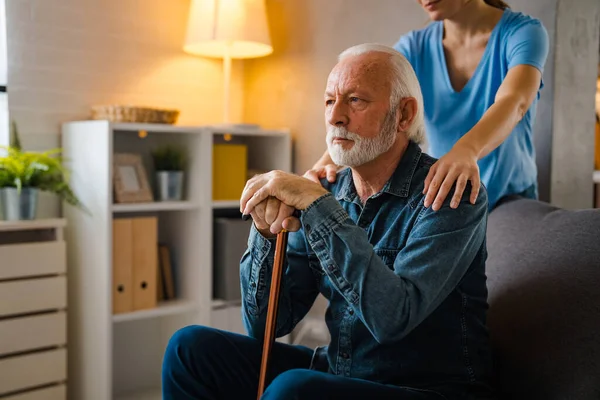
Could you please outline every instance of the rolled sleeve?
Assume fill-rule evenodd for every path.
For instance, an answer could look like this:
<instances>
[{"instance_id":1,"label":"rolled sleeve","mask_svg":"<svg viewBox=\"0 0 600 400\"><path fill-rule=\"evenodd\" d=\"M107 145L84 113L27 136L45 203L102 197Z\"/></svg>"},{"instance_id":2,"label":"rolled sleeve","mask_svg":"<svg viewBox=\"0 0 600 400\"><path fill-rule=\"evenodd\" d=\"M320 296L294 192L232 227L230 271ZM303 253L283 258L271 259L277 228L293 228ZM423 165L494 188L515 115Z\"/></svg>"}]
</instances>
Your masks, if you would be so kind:
<instances>
[{"instance_id":1,"label":"rolled sleeve","mask_svg":"<svg viewBox=\"0 0 600 400\"><path fill-rule=\"evenodd\" d=\"M344 267L340 267L334 256L335 250L331 243L332 239L337 229L350 226L353 229L358 229L347 213L335 198L331 194L327 194L315 201L305 212L302 217L303 226L309 243L320 261L321 267L330 279L332 283L350 304L357 304L359 297L352 284L347 278L344 273ZM353 255L361 254L358 250Z\"/></svg>"},{"instance_id":2,"label":"rolled sleeve","mask_svg":"<svg viewBox=\"0 0 600 400\"><path fill-rule=\"evenodd\" d=\"M254 224L252 224L248 240L248 251L251 255L249 263L241 263L242 287L245 288L245 300L248 304L250 313L255 314L259 313L259 305L263 297L267 291L267 280L266 278L269 274L269 266L273 265L274 251L274 243L275 239L267 239L257 230Z\"/></svg>"},{"instance_id":3,"label":"rolled sleeve","mask_svg":"<svg viewBox=\"0 0 600 400\"><path fill-rule=\"evenodd\" d=\"M260 338L264 337L275 254L276 238L266 238L252 225L248 240L248 247L241 259L240 266L240 280L242 292L242 320L250 337ZM301 231L290 233L285 262L282 273L276 332L277 337L289 334L310 309L319 292L313 274L308 266L308 257L306 251L305 238Z\"/></svg>"},{"instance_id":4,"label":"rolled sleeve","mask_svg":"<svg viewBox=\"0 0 600 400\"><path fill-rule=\"evenodd\" d=\"M310 242L314 242L320 237L327 235L333 229L340 224L349 219L349 217L347 213L330 192L322 196L315 201L302 213L301 220L304 230L306 236Z\"/></svg>"}]
</instances>

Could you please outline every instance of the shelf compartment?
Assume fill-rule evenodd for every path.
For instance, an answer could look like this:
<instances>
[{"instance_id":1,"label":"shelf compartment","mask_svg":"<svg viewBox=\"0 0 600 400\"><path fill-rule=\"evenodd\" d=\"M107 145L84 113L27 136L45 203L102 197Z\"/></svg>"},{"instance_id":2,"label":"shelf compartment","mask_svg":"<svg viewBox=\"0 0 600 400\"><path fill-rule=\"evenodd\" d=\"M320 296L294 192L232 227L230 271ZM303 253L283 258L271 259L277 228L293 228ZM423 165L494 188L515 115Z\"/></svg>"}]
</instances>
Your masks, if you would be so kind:
<instances>
[{"instance_id":1,"label":"shelf compartment","mask_svg":"<svg viewBox=\"0 0 600 400\"><path fill-rule=\"evenodd\" d=\"M199 307L195 303L189 300L184 300L179 299L175 300L171 300L159 302L157 307L149 309L135 311L126 313L114 314L112 318L114 323L122 322L154 318L170 315L172 315L185 313L196 310Z\"/></svg>"}]
</instances>

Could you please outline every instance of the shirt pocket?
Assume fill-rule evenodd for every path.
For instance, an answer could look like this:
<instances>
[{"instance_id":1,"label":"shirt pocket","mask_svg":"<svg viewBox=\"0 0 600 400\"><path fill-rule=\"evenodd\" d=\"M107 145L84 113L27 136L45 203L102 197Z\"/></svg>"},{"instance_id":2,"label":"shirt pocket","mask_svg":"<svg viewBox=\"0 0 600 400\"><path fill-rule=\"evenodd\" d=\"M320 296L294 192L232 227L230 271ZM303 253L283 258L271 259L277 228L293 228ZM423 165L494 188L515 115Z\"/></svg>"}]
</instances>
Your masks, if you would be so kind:
<instances>
[{"instance_id":1,"label":"shirt pocket","mask_svg":"<svg viewBox=\"0 0 600 400\"><path fill-rule=\"evenodd\" d=\"M388 268L393 271L394 269L394 263L398 254L400 250L396 249L376 249L378 248L374 249L375 254L381 259Z\"/></svg>"}]
</instances>

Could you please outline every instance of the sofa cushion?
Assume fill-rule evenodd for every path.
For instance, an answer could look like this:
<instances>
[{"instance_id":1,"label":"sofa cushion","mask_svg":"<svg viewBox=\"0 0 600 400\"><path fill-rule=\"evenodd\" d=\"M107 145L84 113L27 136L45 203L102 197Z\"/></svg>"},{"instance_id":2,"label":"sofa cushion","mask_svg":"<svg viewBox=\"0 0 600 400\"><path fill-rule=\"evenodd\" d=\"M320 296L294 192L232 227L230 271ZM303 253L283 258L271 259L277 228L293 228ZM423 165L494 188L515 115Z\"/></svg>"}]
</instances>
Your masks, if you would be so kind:
<instances>
[{"instance_id":1,"label":"sofa cushion","mask_svg":"<svg viewBox=\"0 0 600 400\"><path fill-rule=\"evenodd\" d=\"M503 398L532 400L539 399L550 400L557 399L600 400L600 209L570 211L557 208L543 202L521 198L503 204L490 214L488 222L488 258L487 269L490 306L488 320L494 353L498 386Z\"/></svg>"}]
</instances>

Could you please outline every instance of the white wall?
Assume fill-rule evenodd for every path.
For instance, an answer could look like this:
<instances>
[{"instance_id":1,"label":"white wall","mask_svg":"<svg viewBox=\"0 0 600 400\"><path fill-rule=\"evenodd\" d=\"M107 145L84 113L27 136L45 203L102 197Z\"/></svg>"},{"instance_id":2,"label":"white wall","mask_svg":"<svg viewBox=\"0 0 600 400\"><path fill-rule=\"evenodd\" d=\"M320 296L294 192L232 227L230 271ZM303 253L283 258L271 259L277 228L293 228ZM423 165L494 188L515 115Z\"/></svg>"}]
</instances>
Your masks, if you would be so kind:
<instances>
[{"instance_id":1,"label":"white wall","mask_svg":"<svg viewBox=\"0 0 600 400\"><path fill-rule=\"evenodd\" d=\"M40 150L60 145L60 123L67 121L89 118L90 106L98 104L131 104L178 108L181 112L179 124L219 123L222 115L222 74L220 61L195 57L185 54L182 49L190 0L8 0L7 4L8 78L10 116L18 122L25 149ZM238 120L241 115L241 62L233 62L234 76L232 84L232 120ZM46 196L40 207L41 216L57 215L59 211L58 202L50 200Z\"/></svg>"},{"instance_id":2,"label":"white wall","mask_svg":"<svg viewBox=\"0 0 600 400\"><path fill-rule=\"evenodd\" d=\"M560 207L571 209L590 208L594 203L594 187L591 183L594 166L595 118L594 108L598 67L598 54L600 34L600 0L581 0L574 2L566 0L559 0L556 43L555 87L552 148L551 198L553 203Z\"/></svg>"}]
</instances>

